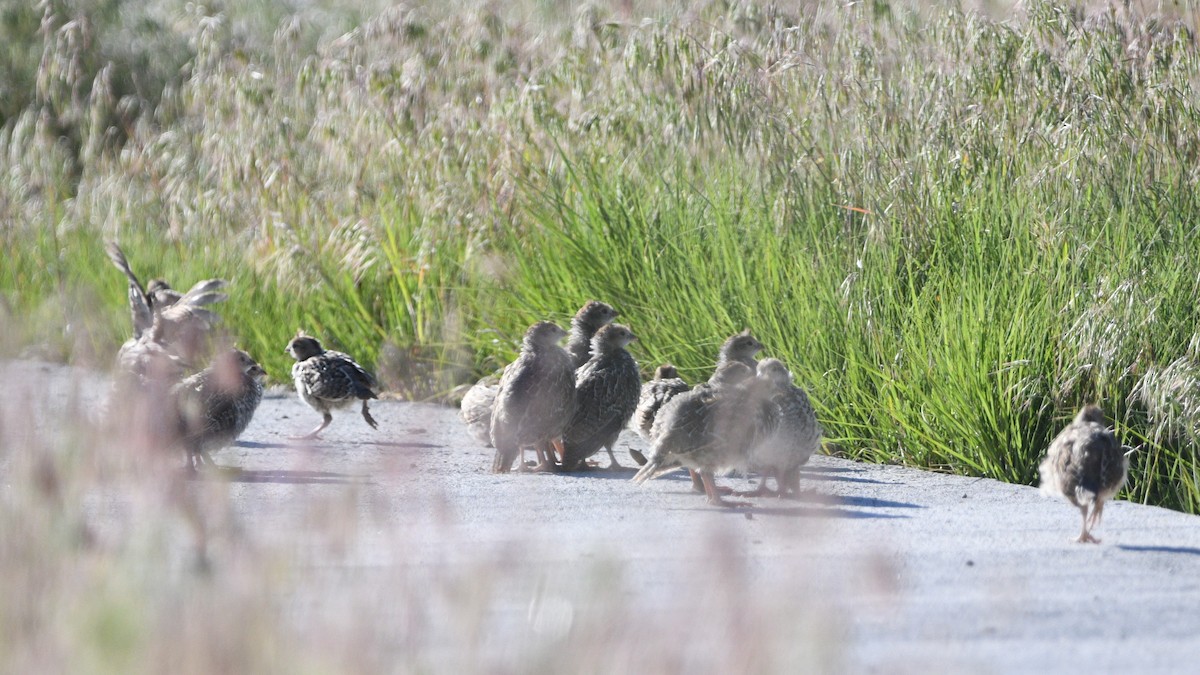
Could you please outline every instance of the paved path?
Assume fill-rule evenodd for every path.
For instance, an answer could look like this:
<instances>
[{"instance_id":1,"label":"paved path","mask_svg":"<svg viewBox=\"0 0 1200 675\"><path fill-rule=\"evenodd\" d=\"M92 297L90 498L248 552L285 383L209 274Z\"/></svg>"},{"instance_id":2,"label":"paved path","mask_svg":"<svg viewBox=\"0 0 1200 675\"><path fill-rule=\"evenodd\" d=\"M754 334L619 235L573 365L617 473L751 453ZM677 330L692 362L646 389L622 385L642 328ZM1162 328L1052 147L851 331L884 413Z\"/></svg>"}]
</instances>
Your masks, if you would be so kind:
<instances>
[{"instance_id":1,"label":"paved path","mask_svg":"<svg viewBox=\"0 0 1200 675\"><path fill-rule=\"evenodd\" d=\"M343 411L316 444L300 444L285 437L310 429L318 418L292 395L268 396L239 444L217 455L218 462L244 469L229 482L209 478L196 484L225 484L237 530L262 550L282 552L299 581L285 599L294 615L353 623L368 615L390 663L438 671L754 672L1187 672L1200 650L1200 518L1118 500L1106 509L1098 547L1071 543L1080 523L1076 510L1029 487L817 456L802 477L802 500L759 499L751 510L710 508L682 476L670 475L640 487L629 482L633 470L566 475L490 475L491 452L474 444L451 408L386 401L372 404L381 429L372 432L354 410ZM617 456L632 467L624 448L646 445L627 432ZM744 488L748 480L724 479Z\"/></svg>"}]
</instances>

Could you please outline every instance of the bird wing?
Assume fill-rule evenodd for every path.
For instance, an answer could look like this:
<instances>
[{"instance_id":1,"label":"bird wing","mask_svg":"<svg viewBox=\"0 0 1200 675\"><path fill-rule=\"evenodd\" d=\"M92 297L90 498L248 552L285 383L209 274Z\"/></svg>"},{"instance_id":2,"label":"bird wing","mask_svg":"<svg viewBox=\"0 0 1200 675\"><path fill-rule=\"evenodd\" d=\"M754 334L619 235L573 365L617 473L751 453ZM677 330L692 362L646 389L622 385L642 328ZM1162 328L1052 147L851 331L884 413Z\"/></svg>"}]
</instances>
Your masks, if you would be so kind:
<instances>
[{"instance_id":1,"label":"bird wing","mask_svg":"<svg viewBox=\"0 0 1200 675\"><path fill-rule=\"evenodd\" d=\"M138 338L152 326L153 318L150 307L150 303L143 286L132 270L122 250L116 242L109 241L105 243L105 248L109 258L117 268L125 274L129 283L128 290L128 298L131 314L134 338Z\"/></svg>"}]
</instances>

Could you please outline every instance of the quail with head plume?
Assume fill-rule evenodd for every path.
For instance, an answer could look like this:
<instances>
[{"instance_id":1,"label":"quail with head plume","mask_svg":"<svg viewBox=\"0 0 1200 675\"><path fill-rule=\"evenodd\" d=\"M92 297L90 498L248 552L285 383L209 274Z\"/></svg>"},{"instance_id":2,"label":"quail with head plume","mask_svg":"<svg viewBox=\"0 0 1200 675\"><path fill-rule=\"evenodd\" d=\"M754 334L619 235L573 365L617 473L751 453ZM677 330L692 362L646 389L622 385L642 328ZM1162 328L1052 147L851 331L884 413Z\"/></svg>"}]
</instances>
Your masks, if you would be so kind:
<instances>
[{"instance_id":1,"label":"quail with head plume","mask_svg":"<svg viewBox=\"0 0 1200 675\"><path fill-rule=\"evenodd\" d=\"M759 440L750 451L750 467L762 474L758 489L741 494L748 496L768 495L767 479L772 476L776 483L778 496L799 493L799 469L820 447L823 430L817 420L806 392L793 384L792 374L782 362L774 358L761 360L757 367L757 377L762 381L772 400L779 408L779 421L773 432Z\"/></svg>"},{"instance_id":2,"label":"quail with head plume","mask_svg":"<svg viewBox=\"0 0 1200 675\"><path fill-rule=\"evenodd\" d=\"M323 416L322 422L310 432L296 438L315 439L332 421L332 409L344 407L355 401L362 401L361 410L362 418L373 428L377 428L377 423L370 413L368 405L369 400L378 398L374 390L376 386L375 380L355 360L345 353L324 349L317 339L300 333L290 341L285 351L296 360L291 369L292 377L298 394L303 401Z\"/></svg>"},{"instance_id":3,"label":"quail with head plume","mask_svg":"<svg viewBox=\"0 0 1200 675\"><path fill-rule=\"evenodd\" d=\"M209 367L183 380L172 389L171 396L175 412L179 443L187 453L187 467L190 472L203 463L215 466L210 454L233 443L249 424L261 400L263 389L259 380L265 373L256 361L244 351L236 349L218 353Z\"/></svg>"},{"instance_id":4,"label":"quail with head plume","mask_svg":"<svg viewBox=\"0 0 1200 675\"><path fill-rule=\"evenodd\" d=\"M641 388L640 375L636 361L625 348L629 344L637 339L629 328L620 324L611 324L601 328L592 339L592 357L575 372L576 410L564 431L562 468L569 471L581 468L586 460L602 448L606 449L610 458L610 469L621 468L612 451L622 429L627 425L637 406Z\"/></svg>"},{"instance_id":5,"label":"quail with head plume","mask_svg":"<svg viewBox=\"0 0 1200 675\"><path fill-rule=\"evenodd\" d=\"M492 471L505 474L526 448L534 448L539 457L539 469L548 469L553 465L551 446L561 455L563 430L575 411L575 370L570 356L558 343L567 333L554 323L543 321L534 324L525 332L519 357L507 367L501 379L491 417L491 438L495 451Z\"/></svg>"},{"instance_id":6,"label":"quail with head plume","mask_svg":"<svg viewBox=\"0 0 1200 675\"><path fill-rule=\"evenodd\" d=\"M1101 543L1090 532L1099 523L1105 501L1114 496L1121 488L1126 480L1128 465L1126 450L1107 426L1102 410L1093 404L1083 407L1070 424L1049 445L1046 456L1039 466L1040 488L1044 494L1064 497L1081 512L1082 530L1076 541L1082 543Z\"/></svg>"},{"instance_id":7,"label":"quail with head plume","mask_svg":"<svg viewBox=\"0 0 1200 675\"><path fill-rule=\"evenodd\" d=\"M648 462L634 477L634 482L643 483L681 466L698 472L710 505L735 506L744 504L726 501L715 481L715 473L735 469L745 469L749 461L748 451L761 439L770 435L778 424L779 411L764 383L753 376L749 367L739 361L722 364L715 385L695 388L672 399L660 412L654 426L652 454Z\"/></svg>"}]
</instances>

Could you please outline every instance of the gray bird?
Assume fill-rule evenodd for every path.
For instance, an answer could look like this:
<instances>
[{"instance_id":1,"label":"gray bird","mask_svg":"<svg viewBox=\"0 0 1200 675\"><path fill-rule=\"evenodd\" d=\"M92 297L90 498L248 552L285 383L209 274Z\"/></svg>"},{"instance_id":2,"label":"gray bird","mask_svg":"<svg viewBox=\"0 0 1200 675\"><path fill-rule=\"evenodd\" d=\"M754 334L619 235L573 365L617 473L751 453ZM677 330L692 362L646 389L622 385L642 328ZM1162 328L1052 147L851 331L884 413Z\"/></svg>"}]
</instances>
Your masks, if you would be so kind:
<instances>
[{"instance_id":1,"label":"gray bird","mask_svg":"<svg viewBox=\"0 0 1200 675\"><path fill-rule=\"evenodd\" d=\"M460 403L460 416L467 425L470 433L485 446L491 446L490 433L490 422L495 399L499 384L499 378L495 375L488 375L477 381L466 393ZM605 303L592 300L584 304L575 315L572 322L567 350L572 356L574 367L578 368L589 360L591 339L600 328L609 323L618 315L617 311Z\"/></svg>"},{"instance_id":2,"label":"gray bird","mask_svg":"<svg viewBox=\"0 0 1200 675\"><path fill-rule=\"evenodd\" d=\"M750 468L763 474L756 490L740 494L748 497L771 493L767 487L767 477L773 477L777 486L777 495L798 494L800 469L820 447L823 431L817 420L806 392L793 384L792 374L779 359L769 358L760 361L757 367L757 377L764 382L771 394L771 399L779 408L779 422L773 433L765 437L753 447L750 453Z\"/></svg>"},{"instance_id":3,"label":"gray bird","mask_svg":"<svg viewBox=\"0 0 1200 675\"><path fill-rule=\"evenodd\" d=\"M361 412L363 419L373 428L377 428L377 423L370 413L368 405L369 400L378 398L374 390L377 382L354 359L345 353L324 349L316 338L301 334L289 341L285 351L295 359L291 372L297 392L303 401L323 416L322 422L309 433L295 438L314 439L332 422L332 409L344 407L358 400L362 401Z\"/></svg>"},{"instance_id":4,"label":"gray bird","mask_svg":"<svg viewBox=\"0 0 1200 675\"><path fill-rule=\"evenodd\" d=\"M638 403L641 387L641 379L636 361L625 348L637 338L628 327L620 324L611 324L601 328L592 339L592 357L576 371L575 383L576 395L576 409L563 434L564 453L561 468L568 471L582 468L586 460L602 448L606 449L610 458L609 470L621 468L613 452L614 443L633 415Z\"/></svg>"},{"instance_id":5,"label":"gray bird","mask_svg":"<svg viewBox=\"0 0 1200 675\"><path fill-rule=\"evenodd\" d=\"M657 414L664 405L674 397L689 390L690 386L678 376L677 368L670 364L662 364L656 368L653 379L642 385L637 408L631 421L631 425L637 433L647 440L652 440L651 429Z\"/></svg>"},{"instance_id":6,"label":"gray bird","mask_svg":"<svg viewBox=\"0 0 1200 675\"><path fill-rule=\"evenodd\" d=\"M1049 445L1046 456L1039 466L1040 488L1043 493L1052 496L1060 495L1080 510L1082 517L1082 530L1076 541L1082 543L1101 543L1089 531L1099 523L1105 502L1118 492L1126 480L1128 465L1126 450L1107 426L1102 410L1094 405L1085 405L1074 419Z\"/></svg>"},{"instance_id":7,"label":"gray bird","mask_svg":"<svg viewBox=\"0 0 1200 675\"><path fill-rule=\"evenodd\" d=\"M171 396L176 414L178 442L187 453L187 470L192 471L203 462L215 467L210 453L228 446L247 428L261 400L263 389L259 379L266 373L251 356L242 350L235 349L217 354L209 367L183 380L172 389Z\"/></svg>"},{"instance_id":8,"label":"gray bird","mask_svg":"<svg viewBox=\"0 0 1200 675\"><path fill-rule=\"evenodd\" d=\"M496 473L508 473L513 463L526 448L533 447L539 456L539 470L547 470L553 465L551 446L562 456L563 450L562 440L563 430L575 411L575 371L571 357L558 343L568 333L554 323L542 321L534 324L526 331L519 356L505 371L501 379L491 417L491 440L496 450L492 470Z\"/></svg>"},{"instance_id":9,"label":"gray bird","mask_svg":"<svg viewBox=\"0 0 1200 675\"><path fill-rule=\"evenodd\" d=\"M579 309L572 320L566 350L571 355L575 368L580 368L591 359L592 339L602 327L609 324L618 316L618 312L608 304L590 299Z\"/></svg>"},{"instance_id":10,"label":"gray bird","mask_svg":"<svg viewBox=\"0 0 1200 675\"><path fill-rule=\"evenodd\" d=\"M737 362L747 365L753 373L757 365L756 355L763 349L762 343L752 336L748 328L741 332L730 336L721 346L718 354L717 367L718 372L723 364Z\"/></svg>"},{"instance_id":11,"label":"gray bird","mask_svg":"<svg viewBox=\"0 0 1200 675\"><path fill-rule=\"evenodd\" d=\"M634 482L643 483L681 466L698 472L709 504L734 507L743 503L726 501L715 481L715 473L746 468L749 462L749 450L761 439L770 435L778 424L779 408L771 399L771 392L762 380L757 380L748 366L739 362L729 362L719 368L720 376L712 386L698 387L675 397L660 411L653 430L655 436L649 461L634 477Z\"/></svg>"},{"instance_id":12,"label":"gray bird","mask_svg":"<svg viewBox=\"0 0 1200 675\"><path fill-rule=\"evenodd\" d=\"M212 333L220 318L206 306L227 300L226 294L217 292L228 284L222 279L210 279L198 282L185 295L175 291L163 280L155 279L144 289L132 270L120 246L114 242L106 242L106 250L113 263L128 279L128 297L134 335L120 347L117 358L118 372L145 383L151 380L177 382L182 375L211 352Z\"/></svg>"}]
</instances>

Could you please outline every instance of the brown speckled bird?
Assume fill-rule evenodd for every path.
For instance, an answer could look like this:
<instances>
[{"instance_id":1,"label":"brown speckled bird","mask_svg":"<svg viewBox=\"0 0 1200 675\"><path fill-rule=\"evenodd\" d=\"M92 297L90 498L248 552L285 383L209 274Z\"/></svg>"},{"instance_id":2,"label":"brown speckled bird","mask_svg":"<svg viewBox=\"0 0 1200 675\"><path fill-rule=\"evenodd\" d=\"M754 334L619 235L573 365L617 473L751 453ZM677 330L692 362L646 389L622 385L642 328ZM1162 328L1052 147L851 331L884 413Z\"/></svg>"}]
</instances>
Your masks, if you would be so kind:
<instances>
[{"instance_id":1,"label":"brown speckled bird","mask_svg":"<svg viewBox=\"0 0 1200 675\"><path fill-rule=\"evenodd\" d=\"M592 357L576 371L576 409L563 434L564 453L561 468L568 471L582 468L586 460L603 447L609 454L611 470L621 468L613 452L616 440L631 418L637 406L641 388L641 380L636 361L624 347L637 339L629 328L620 324L611 324L601 328L592 339Z\"/></svg>"},{"instance_id":2,"label":"brown speckled bird","mask_svg":"<svg viewBox=\"0 0 1200 675\"><path fill-rule=\"evenodd\" d=\"M506 473L526 448L533 447L539 455L539 470L547 470L553 466L553 452L547 450L551 445L562 455L562 434L575 409L575 371L571 357L558 343L567 333L555 323L542 321L534 324L526 331L518 358L507 367L501 379L491 417L491 440L496 450L492 470L496 473Z\"/></svg>"},{"instance_id":3,"label":"brown speckled bird","mask_svg":"<svg viewBox=\"0 0 1200 675\"><path fill-rule=\"evenodd\" d=\"M778 424L779 408L771 399L771 393L761 380L754 378L749 367L739 361L722 364L717 382L710 386L698 387L675 397L661 410L654 426L654 439L650 460L634 477L634 482L643 483L681 466L698 472L710 505L738 506L744 503L726 501L715 481L715 472L746 468L749 461L749 451L760 439L770 435Z\"/></svg>"},{"instance_id":4,"label":"brown speckled bird","mask_svg":"<svg viewBox=\"0 0 1200 675\"><path fill-rule=\"evenodd\" d=\"M657 367L653 379L642 385L638 405L631 423L635 431L645 439L652 440L651 431L656 415L665 404L674 397L689 390L690 386L680 378L676 368L670 364L663 364Z\"/></svg>"},{"instance_id":5,"label":"brown speckled bird","mask_svg":"<svg viewBox=\"0 0 1200 675\"><path fill-rule=\"evenodd\" d=\"M295 359L291 372L297 392L303 401L323 416L322 422L309 433L295 438L313 439L332 422L332 409L346 406L355 401L362 401L361 412L363 419L373 428L377 428L377 423L370 413L368 405L369 400L378 398L374 390L376 381L353 358L341 352L324 349L316 338L301 334L290 341L285 351Z\"/></svg>"},{"instance_id":6,"label":"brown speckled bird","mask_svg":"<svg viewBox=\"0 0 1200 675\"><path fill-rule=\"evenodd\" d=\"M590 299L579 309L572 320L566 350L571 355L575 368L580 368L590 360L593 338L601 328L609 324L618 316L618 312L608 304Z\"/></svg>"},{"instance_id":7,"label":"brown speckled bird","mask_svg":"<svg viewBox=\"0 0 1200 675\"><path fill-rule=\"evenodd\" d=\"M460 415L472 436L485 446L491 447L490 430L492 411L499 385L499 376L489 375L482 378L472 385L460 402ZM572 320L567 350L572 356L574 365L577 369L590 359L590 347L591 339L600 328L609 323L618 315L617 311L607 304L593 300L586 303L579 309Z\"/></svg>"},{"instance_id":8,"label":"brown speckled bird","mask_svg":"<svg viewBox=\"0 0 1200 675\"><path fill-rule=\"evenodd\" d=\"M177 416L179 443L187 453L187 470L194 471L197 465L204 463L215 466L210 454L233 443L249 424L261 400L263 389L259 380L265 373L258 363L244 351L235 349L217 354L209 367L185 379L172 389L172 398Z\"/></svg>"},{"instance_id":9,"label":"brown speckled bird","mask_svg":"<svg viewBox=\"0 0 1200 675\"><path fill-rule=\"evenodd\" d=\"M1039 466L1040 488L1044 494L1055 496L1061 495L1080 510L1082 517L1082 530L1076 541L1082 543L1100 543L1089 531L1099 523L1105 502L1120 490L1127 477L1128 459L1125 451L1106 424L1102 410L1093 404L1083 407L1071 423L1051 442L1045 458Z\"/></svg>"},{"instance_id":10,"label":"brown speckled bird","mask_svg":"<svg viewBox=\"0 0 1200 675\"><path fill-rule=\"evenodd\" d=\"M747 365L753 373L757 366L757 361L755 357L763 348L762 343L752 336L749 329L746 329L727 338L720 348L714 377L722 366L731 362L738 362Z\"/></svg>"},{"instance_id":11,"label":"brown speckled bird","mask_svg":"<svg viewBox=\"0 0 1200 675\"><path fill-rule=\"evenodd\" d=\"M764 382L773 402L779 406L779 422L773 433L761 439L750 451L750 467L762 474L760 484L755 490L739 494L751 497L770 493L766 479L773 477L777 486L777 495L798 494L800 469L820 447L823 430L818 422L806 392L793 384L792 374L782 362L774 358L761 360L757 367L757 377Z\"/></svg>"}]
</instances>

